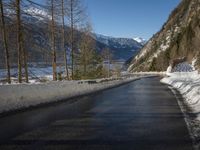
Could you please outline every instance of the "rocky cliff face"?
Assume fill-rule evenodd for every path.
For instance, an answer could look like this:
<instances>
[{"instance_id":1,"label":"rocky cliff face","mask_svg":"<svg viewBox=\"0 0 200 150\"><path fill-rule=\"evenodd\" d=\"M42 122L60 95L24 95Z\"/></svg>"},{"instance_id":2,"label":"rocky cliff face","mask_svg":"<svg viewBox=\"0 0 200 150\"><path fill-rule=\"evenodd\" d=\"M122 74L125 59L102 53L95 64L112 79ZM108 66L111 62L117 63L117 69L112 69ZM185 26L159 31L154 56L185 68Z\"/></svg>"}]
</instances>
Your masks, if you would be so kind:
<instances>
[{"instance_id":1,"label":"rocky cliff face","mask_svg":"<svg viewBox=\"0 0 200 150\"><path fill-rule=\"evenodd\" d=\"M168 21L163 25L162 29L151 38L144 47L141 51L131 62L128 70L131 72L138 71L165 71L169 65L170 61L177 58L183 57L187 57L187 61L190 62L196 60L195 67L200 69L200 0L182 0L178 7L173 11L169 17Z\"/></svg>"}]
</instances>

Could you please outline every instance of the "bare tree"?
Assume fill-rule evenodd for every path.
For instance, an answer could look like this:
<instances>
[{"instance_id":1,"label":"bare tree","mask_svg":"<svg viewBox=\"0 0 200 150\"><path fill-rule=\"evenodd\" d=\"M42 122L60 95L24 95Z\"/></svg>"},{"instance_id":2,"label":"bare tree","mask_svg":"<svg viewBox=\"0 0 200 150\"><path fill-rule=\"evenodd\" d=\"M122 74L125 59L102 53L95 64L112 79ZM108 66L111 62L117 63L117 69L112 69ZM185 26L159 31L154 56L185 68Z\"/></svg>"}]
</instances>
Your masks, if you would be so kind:
<instances>
[{"instance_id":1,"label":"bare tree","mask_svg":"<svg viewBox=\"0 0 200 150\"><path fill-rule=\"evenodd\" d=\"M74 78L74 0L70 0L70 23L71 27L70 25L71 32L70 30L70 40L71 54L72 67L72 71L71 75L73 80Z\"/></svg>"},{"instance_id":2,"label":"bare tree","mask_svg":"<svg viewBox=\"0 0 200 150\"><path fill-rule=\"evenodd\" d=\"M67 74L67 78L69 81L69 75L68 66L67 55L65 47L65 13L66 15L65 10L65 0L62 0L62 5L61 3L62 11L62 47L64 54L64 59L65 71Z\"/></svg>"},{"instance_id":3,"label":"bare tree","mask_svg":"<svg viewBox=\"0 0 200 150\"><path fill-rule=\"evenodd\" d=\"M10 63L9 52L7 40L6 35L6 29L5 25L4 12L3 4L2 0L0 0L1 17L1 28L3 41L4 45L5 53L5 58L7 73L7 81L10 85L11 82L10 73Z\"/></svg>"},{"instance_id":4,"label":"bare tree","mask_svg":"<svg viewBox=\"0 0 200 150\"><path fill-rule=\"evenodd\" d=\"M23 34L22 35L22 39L23 37L22 42L23 46L22 44L22 49L23 55L22 53L23 57L23 65L25 72L25 80L27 84L29 82L28 75L28 70L27 57L28 55L24 45L24 41Z\"/></svg>"},{"instance_id":5,"label":"bare tree","mask_svg":"<svg viewBox=\"0 0 200 150\"><path fill-rule=\"evenodd\" d=\"M25 81L28 83L29 82L28 77L28 72L27 57L27 53L24 46L23 29L23 25L21 17L22 16L21 3L23 1L19 0L17 0L15 1L16 13L17 29L17 43L18 47L17 45L18 53L18 82L21 83L22 81L22 63L25 71Z\"/></svg>"},{"instance_id":6,"label":"bare tree","mask_svg":"<svg viewBox=\"0 0 200 150\"><path fill-rule=\"evenodd\" d=\"M18 47L17 45L18 49L17 47L18 51L18 82L21 83L22 81L22 60L21 62L22 58L22 54L21 56L22 52L22 36L21 21L21 5L20 7L21 3L21 0L16 0L16 5L15 3L16 7L15 5L16 9L16 13L17 29L17 41Z\"/></svg>"},{"instance_id":7,"label":"bare tree","mask_svg":"<svg viewBox=\"0 0 200 150\"><path fill-rule=\"evenodd\" d=\"M54 13L55 5L54 6L55 2L54 0L51 0L51 42L52 56L52 60L53 76L53 80L56 81L57 79L57 72L56 57L56 53L55 38L55 17L54 19L55 11Z\"/></svg>"},{"instance_id":8,"label":"bare tree","mask_svg":"<svg viewBox=\"0 0 200 150\"><path fill-rule=\"evenodd\" d=\"M67 18L69 23L70 29L70 41L69 43L71 51L71 60L72 68L71 75L73 80L74 78L74 67L75 61L74 63L75 47L76 43L75 42L75 30L78 30L78 27L84 19L83 20L84 16L84 9L82 5L81 6L81 1L79 0L67 0L66 10L67 12Z\"/></svg>"}]
</instances>

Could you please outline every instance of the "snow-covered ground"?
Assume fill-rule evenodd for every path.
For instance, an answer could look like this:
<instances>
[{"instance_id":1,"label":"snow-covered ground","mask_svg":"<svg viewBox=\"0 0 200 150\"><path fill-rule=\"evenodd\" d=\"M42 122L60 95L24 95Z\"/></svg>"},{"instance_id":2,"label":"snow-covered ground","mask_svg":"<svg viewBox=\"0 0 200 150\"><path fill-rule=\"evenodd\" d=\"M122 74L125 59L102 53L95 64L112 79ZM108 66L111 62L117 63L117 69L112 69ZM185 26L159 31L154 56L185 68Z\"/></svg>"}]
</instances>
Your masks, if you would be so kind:
<instances>
[{"instance_id":1,"label":"snow-covered ground","mask_svg":"<svg viewBox=\"0 0 200 150\"><path fill-rule=\"evenodd\" d=\"M180 106L185 115L185 119L189 129L192 138L193 138L196 149L200 149L200 100L200 74L198 74L198 72L193 70L193 66L186 63L181 63L174 68L172 69L172 73L167 72L168 77L163 78L160 82L170 85L174 88L178 90L183 97L184 101L180 98L177 96Z\"/></svg>"},{"instance_id":2,"label":"snow-covered ground","mask_svg":"<svg viewBox=\"0 0 200 150\"><path fill-rule=\"evenodd\" d=\"M86 94L109 88L125 83L127 83L131 81L138 79L136 78L126 78L122 79L121 77L121 79L108 81L108 79L94 80L90 81L95 84L88 84L88 81L59 81L55 82L51 81L52 82L33 84L26 84L4 85L0 85L0 113L23 108L26 108L30 106L36 106L36 105L45 103L54 102Z\"/></svg>"},{"instance_id":3,"label":"snow-covered ground","mask_svg":"<svg viewBox=\"0 0 200 150\"><path fill-rule=\"evenodd\" d=\"M29 78L31 83L38 83L45 80L48 81L48 80L52 80L52 67L50 66L46 66L48 67L30 67L28 68ZM0 69L0 79L0 84L2 84L5 82L1 82L2 81L6 79L7 72L6 69ZM9 71L11 71L12 83L16 83L15 82L17 79L17 68L13 68ZM64 67L57 67L57 71L60 72L64 72Z\"/></svg>"},{"instance_id":4,"label":"snow-covered ground","mask_svg":"<svg viewBox=\"0 0 200 150\"><path fill-rule=\"evenodd\" d=\"M36 65L34 66L28 67L29 81L32 84L38 84L38 83L51 81L53 80L52 71L53 73L52 66L48 66L40 67ZM108 65L108 62L104 62L103 67L107 68L106 69L110 68L111 71L115 71L117 68L118 70L121 69L123 67L123 63L125 62L116 62L113 64ZM7 70L5 69L0 69L0 85L7 84L6 81L7 74ZM17 68L11 68L10 72L11 72L12 85L13 84L18 84L17 78L18 74L18 72ZM57 68L57 72L60 73L62 73L62 77L66 77L64 66L58 66ZM69 70L69 74L71 72L70 68ZM22 71L24 75L24 70L22 70Z\"/></svg>"}]
</instances>

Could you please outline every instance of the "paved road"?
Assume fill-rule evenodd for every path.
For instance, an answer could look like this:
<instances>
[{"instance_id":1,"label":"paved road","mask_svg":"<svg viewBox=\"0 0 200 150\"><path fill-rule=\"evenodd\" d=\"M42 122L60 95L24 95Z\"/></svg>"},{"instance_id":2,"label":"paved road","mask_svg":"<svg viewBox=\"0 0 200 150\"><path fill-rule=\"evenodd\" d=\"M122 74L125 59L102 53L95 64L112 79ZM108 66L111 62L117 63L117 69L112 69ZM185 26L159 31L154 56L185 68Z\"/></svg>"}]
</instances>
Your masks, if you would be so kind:
<instances>
[{"instance_id":1,"label":"paved road","mask_svg":"<svg viewBox=\"0 0 200 150\"><path fill-rule=\"evenodd\" d=\"M192 150L192 144L184 119L183 115L174 96L168 87L159 83L159 78L145 78L123 86L105 91L91 96L69 102L61 103L43 108L36 109L26 112L22 112L15 115L8 116L0 119L0 138L1 142L0 149L17 149L21 150L26 149L40 150L38 149L89 150Z\"/></svg>"}]
</instances>

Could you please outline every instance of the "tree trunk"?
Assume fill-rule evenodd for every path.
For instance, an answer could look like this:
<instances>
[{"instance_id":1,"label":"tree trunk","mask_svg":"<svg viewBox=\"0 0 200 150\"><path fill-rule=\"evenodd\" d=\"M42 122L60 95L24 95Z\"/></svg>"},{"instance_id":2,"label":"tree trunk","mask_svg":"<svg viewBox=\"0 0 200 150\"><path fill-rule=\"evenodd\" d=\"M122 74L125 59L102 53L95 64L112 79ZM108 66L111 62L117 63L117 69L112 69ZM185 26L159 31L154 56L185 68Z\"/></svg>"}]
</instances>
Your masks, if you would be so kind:
<instances>
[{"instance_id":1,"label":"tree trunk","mask_svg":"<svg viewBox=\"0 0 200 150\"><path fill-rule=\"evenodd\" d=\"M86 53L87 50L85 49L87 49L84 45L84 55L83 53L84 57L84 75L86 78L87 69L87 65L86 58L87 60L86 56L87 58Z\"/></svg>"},{"instance_id":2,"label":"tree trunk","mask_svg":"<svg viewBox=\"0 0 200 150\"><path fill-rule=\"evenodd\" d=\"M17 23L17 32L18 36L17 34L18 38L17 36L18 40L18 82L21 83L22 81L22 71L21 58L22 44L21 45L22 40L20 39L22 39L21 32L21 13L20 2L21 2L20 0L16 0L16 7Z\"/></svg>"},{"instance_id":3,"label":"tree trunk","mask_svg":"<svg viewBox=\"0 0 200 150\"><path fill-rule=\"evenodd\" d=\"M53 75L53 80L56 81L57 79L57 73L56 69L57 71L56 64L56 58L55 43L55 29L54 14L54 0L51 0L51 14L52 12L51 16L52 14L51 27L51 38L52 46L51 44L52 48L52 61Z\"/></svg>"},{"instance_id":4,"label":"tree trunk","mask_svg":"<svg viewBox=\"0 0 200 150\"><path fill-rule=\"evenodd\" d=\"M9 53L7 40L6 35L5 23L4 16L3 4L2 0L0 0L1 17L1 21L2 25L1 30L2 28L2 36L4 45L5 53L5 60L7 72L7 81L10 85L11 81L10 74L10 62Z\"/></svg>"},{"instance_id":5,"label":"tree trunk","mask_svg":"<svg viewBox=\"0 0 200 150\"><path fill-rule=\"evenodd\" d=\"M24 36L22 28L21 30L21 34L22 40L21 38L22 42L21 40L22 44L21 42L22 46L21 44L22 48L21 46L22 52L23 58L22 56L23 60L23 65L25 73L25 82L28 83L29 82L28 75L28 66L27 62L28 56L26 48L25 50L24 40Z\"/></svg>"},{"instance_id":6,"label":"tree trunk","mask_svg":"<svg viewBox=\"0 0 200 150\"><path fill-rule=\"evenodd\" d=\"M28 75L28 71L27 58L27 52L24 47L24 45L22 49L23 51L23 62L25 73L25 80L27 84L29 82Z\"/></svg>"},{"instance_id":7,"label":"tree trunk","mask_svg":"<svg viewBox=\"0 0 200 150\"><path fill-rule=\"evenodd\" d=\"M71 19L71 36L70 34L71 38L71 57L72 61L71 59L72 63L72 81L74 78L74 22L73 18L74 20L73 15L73 0L71 0L71 4L70 8L72 9L70 9L71 15L70 14L71 18L70 21Z\"/></svg>"},{"instance_id":8,"label":"tree trunk","mask_svg":"<svg viewBox=\"0 0 200 150\"><path fill-rule=\"evenodd\" d=\"M85 62L84 64L84 74L85 78L87 74L87 66Z\"/></svg>"},{"instance_id":9,"label":"tree trunk","mask_svg":"<svg viewBox=\"0 0 200 150\"><path fill-rule=\"evenodd\" d=\"M110 51L108 54L108 78L110 78Z\"/></svg>"},{"instance_id":10,"label":"tree trunk","mask_svg":"<svg viewBox=\"0 0 200 150\"><path fill-rule=\"evenodd\" d=\"M69 80L68 64L67 59L67 54L65 48L65 21L64 16L65 18L64 7L64 0L62 0L62 43L63 41L62 46L64 54L64 59L65 71L67 74L67 79Z\"/></svg>"}]
</instances>

